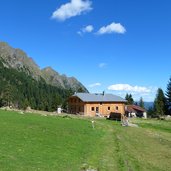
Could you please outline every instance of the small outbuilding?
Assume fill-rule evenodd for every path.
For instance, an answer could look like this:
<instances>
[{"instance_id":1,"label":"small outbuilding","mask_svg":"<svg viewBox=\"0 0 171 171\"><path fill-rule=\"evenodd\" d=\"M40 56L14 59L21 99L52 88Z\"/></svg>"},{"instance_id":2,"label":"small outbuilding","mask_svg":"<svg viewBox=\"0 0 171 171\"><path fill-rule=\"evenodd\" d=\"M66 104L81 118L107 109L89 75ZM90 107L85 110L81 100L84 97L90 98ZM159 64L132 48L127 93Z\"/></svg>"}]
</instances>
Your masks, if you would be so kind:
<instances>
[{"instance_id":1,"label":"small outbuilding","mask_svg":"<svg viewBox=\"0 0 171 171\"><path fill-rule=\"evenodd\" d=\"M147 118L147 111L143 108L139 106L135 105L127 105L126 108L125 112L126 112L127 117L134 117Z\"/></svg>"}]
</instances>

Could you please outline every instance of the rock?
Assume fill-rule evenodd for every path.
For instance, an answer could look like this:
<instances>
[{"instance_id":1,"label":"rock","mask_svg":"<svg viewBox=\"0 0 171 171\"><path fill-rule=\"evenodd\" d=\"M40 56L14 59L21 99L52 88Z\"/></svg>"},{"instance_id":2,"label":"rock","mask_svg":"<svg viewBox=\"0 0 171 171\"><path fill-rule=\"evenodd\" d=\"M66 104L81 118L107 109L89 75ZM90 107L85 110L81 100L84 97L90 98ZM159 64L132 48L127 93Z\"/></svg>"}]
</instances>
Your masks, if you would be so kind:
<instances>
[{"instance_id":1,"label":"rock","mask_svg":"<svg viewBox=\"0 0 171 171\"><path fill-rule=\"evenodd\" d=\"M18 112L21 114L24 114L24 112L22 111Z\"/></svg>"}]
</instances>

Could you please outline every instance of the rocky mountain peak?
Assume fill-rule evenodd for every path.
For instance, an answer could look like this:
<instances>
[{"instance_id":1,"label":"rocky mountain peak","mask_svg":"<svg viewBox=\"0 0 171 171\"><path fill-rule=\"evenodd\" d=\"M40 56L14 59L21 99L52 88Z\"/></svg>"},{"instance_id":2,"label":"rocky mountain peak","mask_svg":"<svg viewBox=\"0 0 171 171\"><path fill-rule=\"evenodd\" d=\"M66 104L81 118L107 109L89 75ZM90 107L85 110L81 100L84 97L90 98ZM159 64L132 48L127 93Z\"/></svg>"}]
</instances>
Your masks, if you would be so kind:
<instances>
[{"instance_id":1,"label":"rocky mountain peak","mask_svg":"<svg viewBox=\"0 0 171 171\"><path fill-rule=\"evenodd\" d=\"M35 79L38 80L43 78L46 82L48 84L58 87L66 89L71 89L74 91L76 91L80 89L80 88L86 92L88 92L87 90L76 78L72 77L68 77L65 75L61 75L51 67L47 67L41 70L37 64L36 64L32 58L28 57L26 53L22 50L17 48L13 48L6 43L4 42L0 42L0 59L5 67L12 68L13 68L19 71L22 71L31 76Z\"/></svg>"}]
</instances>

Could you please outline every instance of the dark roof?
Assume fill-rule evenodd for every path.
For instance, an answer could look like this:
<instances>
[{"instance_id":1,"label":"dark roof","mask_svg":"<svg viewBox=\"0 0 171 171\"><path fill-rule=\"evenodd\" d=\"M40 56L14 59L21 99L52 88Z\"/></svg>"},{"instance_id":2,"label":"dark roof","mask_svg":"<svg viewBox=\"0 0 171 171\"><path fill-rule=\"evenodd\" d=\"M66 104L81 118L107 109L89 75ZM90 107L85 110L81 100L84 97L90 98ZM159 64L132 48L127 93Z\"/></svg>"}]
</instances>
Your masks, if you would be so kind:
<instances>
[{"instance_id":1,"label":"dark roof","mask_svg":"<svg viewBox=\"0 0 171 171\"><path fill-rule=\"evenodd\" d=\"M146 112L146 110L139 106L135 105L127 105L126 107L126 111L131 113L134 112L140 111L141 112Z\"/></svg>"},{"instance_id":2,"label":"dark roof","mask_svg":"<svg viewBox=\"0 0 171 171\"><path fill-rule=\"evenodd\" d=\"M84 102L127 102L127 101L120 97L112 94L98 94L82 93L76 93L72 96L74 97L78 97L79 98Z\"/></svg>"}]
</instances>

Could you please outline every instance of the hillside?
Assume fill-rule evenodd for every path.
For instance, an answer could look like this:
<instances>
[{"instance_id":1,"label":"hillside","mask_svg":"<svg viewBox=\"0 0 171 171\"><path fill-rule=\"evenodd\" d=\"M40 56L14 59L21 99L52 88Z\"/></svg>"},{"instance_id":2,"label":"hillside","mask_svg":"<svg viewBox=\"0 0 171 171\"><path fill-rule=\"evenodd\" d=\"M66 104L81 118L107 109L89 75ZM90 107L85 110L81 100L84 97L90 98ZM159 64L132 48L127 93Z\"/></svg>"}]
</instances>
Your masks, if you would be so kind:
<instances>
[{"instance_id":1,"label":"hillside","mask_svg":"<svg viewBox=\"0 0 171 171\"><path fill-rule=\"evenodd\" d=\"M154 102L144 102L145 109L147 110L152 107L154 106Z\"/></svg>"},{"instance_id":2,"label":"hillside","mask_svg":"<svg viewBox=\"0 0 171 171\"><path fill-rule=\"evenodd\" d=\"M44 69L41 70L38 66L33 60L32 58L28 57L26 53L23 51L22 50L13 48L6 43L4 42L0 42L0 60L3 64L5 67L10 68L17 69L15 70L24 72L28 75L37 80L39 80L44 79L46 83L54 86L66 89L70 89L74 91L78 91L80 89L85 92L89 92L87 90L76 78L72 77L68 77L64 75L60 75L60 74L50 67L48 67Z\"/></svg>"},{"instance_id":3,"label":"hillside","mask_svg":"<svg viewBox=\"0 0 171 171\"><path fill-rule=\"evenodd\" d=\"M15 49L11 47L6 43L0 42L0 85L0 106L12 106L16 108L20 108L24 109L28 106L34 109L50 111L55 111L58 105L63 105L63 108L66 108L66 102L69 96L70 96L75 92L81 91L84 92L88 92L86 88L74 77L68 77L64 75L61 75L51 68L49 67L41 70L35 62L30 58L26 54L26 53L19 49Z\"/></svg>"},{"instance_id":4,"label":"hillside","mask_svg":"<svg viewBox=\"0 0 171 171\"><path fill-rule=\"evenodd\" d=\"M87 92L88 92L86 88L79 82L78 81L76 78L72 77L68 77L65 75L61 75L53 69L51 67L47 67L41 70L42 76L46 81L49 84L54 86L61 87L67 89L71 89L77 91L80 89L82 89L82 91Z\"/></svg>"}]
</instances>

